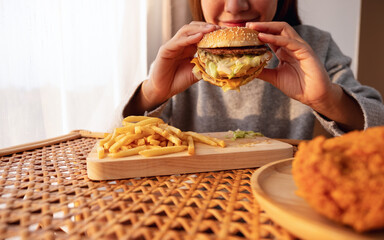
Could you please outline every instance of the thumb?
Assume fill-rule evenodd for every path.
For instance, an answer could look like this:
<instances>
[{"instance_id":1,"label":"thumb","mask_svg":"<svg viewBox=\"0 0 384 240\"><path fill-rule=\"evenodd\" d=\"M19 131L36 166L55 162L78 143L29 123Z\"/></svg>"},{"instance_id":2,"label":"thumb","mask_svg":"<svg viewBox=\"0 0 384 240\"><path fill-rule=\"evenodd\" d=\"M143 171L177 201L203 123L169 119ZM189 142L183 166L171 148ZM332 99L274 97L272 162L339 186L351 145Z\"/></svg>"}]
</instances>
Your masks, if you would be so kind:
<instances>
[{"instance_id":1,"label":"thumb","mask_svg":"<svg viewBox=\"0 0 384 240\"><path fill-rule=\"evenodd\" d=\"M264 68L262 72L259 74L257 78L270 83L275 86L276 81L277 77L277 70L273 69L268 69Z\"/></svg>"}]
</instances>

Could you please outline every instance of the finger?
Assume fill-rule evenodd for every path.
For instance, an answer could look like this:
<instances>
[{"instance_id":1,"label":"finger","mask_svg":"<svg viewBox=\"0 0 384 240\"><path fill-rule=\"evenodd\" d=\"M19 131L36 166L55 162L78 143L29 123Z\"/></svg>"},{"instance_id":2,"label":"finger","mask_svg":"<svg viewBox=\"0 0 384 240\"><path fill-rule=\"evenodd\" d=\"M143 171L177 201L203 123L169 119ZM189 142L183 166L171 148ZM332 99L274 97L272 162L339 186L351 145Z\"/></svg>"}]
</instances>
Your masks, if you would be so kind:
<instances>
[{"instance_id":1,"label":"finger","mask_svg":"<svg viewBox=\"0 0 384 240\"><path fill-rule=\"evenodd\" d=\"M200 32L204 34L218 29L220 28L220 26L208 23L195 22L195 23L188 24L182 27L175 35L175 37L177 37L193 35L198 32Z\"/></svg>"},{"instance_id":2,"label":"finger","mask_svg":"<svg viewBox=\"0 0 384 240\"><path fill-rule=\"evenodd\" d=\"M283 36L269 34L263 33L259 33L259 39L264 42L269 44L274 51L276 52L277 49L282 47L285 48L290 51L294 52L307 47L302 43L294 39Z\"/></svg>"},{"instance_id":3,"label":"finger","mask_svg":"<svg viewBox=\"0 0 384 240\"><path fill-rule=\"evenodd\" d=\"M191 25L204 25L208 23L201 21L200 21L192 21L188 24Z\"/></svg>"},{"instance_id":4,"label":"finger","mask_svg":"<svg viewBox=\"0 0 384 240\"><path fill-rule=\"evenodd\" d=\"M247 22L246 26L257 31L274 35L278 35L285 36L296 39L300 41L302 41L301 37L297 34L297 33L288 23L284 22Z\"/></svg>"},{"instance_id":5,"label":"finger","mask_svg":"<svg viewBox=\"0 0 384 240\"><path fill-rule=\"evenodd\" d=\"M199 24L195 25L187 25L180 29L177 33L170 41L170 42L175 44L178 46L185 46L199 42L202 38L204 34L217 30L217 26L216 25L208 24L200 25L202 24Z\"/></svg>"},{"instance_id":6,"label":"finger","mask_svg":"<svg viewBox=\"0 0 384 240\"><path fill-rule=\"evenodd\" d=\"M274 69L270 69L264 68L262 72L259 74L257 78L270 83L275 86L276 81L277 77L277 71Z\"/></svg>"},{"instance_id":7,"label":"finger","mask_svg":"<svg viewBox=\"0 0 384 240\"><path fill-rule=\"evenodd\" d=\"M192 21L189 25L199 26L203 26L203 27L207 25L211 25L215 26L216 29L220 29L225 28L227 27L217 25L210 23L198 21Z\"/></svg>"},{"instance_id":8,"label":"finger","mask_svg":"<svg viewBox=\"0 0 384 240\"><path fill-rule=\"evenodd\" d=\"M185 47L196 44L203 38L204 34L217 30L218 26L210 24L206 24L202 25L200 24L196 24L198 25L186 25L176 33L176 34L171 40L166 43L162 49L163 50L169 51L171 52L178 51Z\"/></svg>"},{"instance_id":9,"label":"finger","mask_svg":"<svg viewBox=\"0 0 384 240\"><path fill-rule=\"evenodd\" d=\"M285 27L285 25L281 22L247 22L246 25L246 27L256 30L256 31L268 33L278 35L282 32Z\"/></svg>"},{"instance_id":10,"label":"finger","mask_svg":"<svg viewBox=\"0 0 384 240\"><path fill-rule=\"evenodd\" d=\"M188 24L189 25L203 26L206 25L213 25L215 24L199 21L193 21Z\"/></svg>"},{"instance_id":11,"label":"finger","mask_svg":"<svg viewBox=\"0 0 384 240\"><path fill-rule=\"evenodd\" d=\"M171 40L161 47L158 54L164 58L173 58L177 56L183 51L185 50L185 47L192 46L190 47L194 49L191 51L190 55L193 55L196 50L196 48L197 47L192 47L201 40L203 36L203 33L199 32L192 35L178 38L178 39Z\"/></svg>"}]
</instances>

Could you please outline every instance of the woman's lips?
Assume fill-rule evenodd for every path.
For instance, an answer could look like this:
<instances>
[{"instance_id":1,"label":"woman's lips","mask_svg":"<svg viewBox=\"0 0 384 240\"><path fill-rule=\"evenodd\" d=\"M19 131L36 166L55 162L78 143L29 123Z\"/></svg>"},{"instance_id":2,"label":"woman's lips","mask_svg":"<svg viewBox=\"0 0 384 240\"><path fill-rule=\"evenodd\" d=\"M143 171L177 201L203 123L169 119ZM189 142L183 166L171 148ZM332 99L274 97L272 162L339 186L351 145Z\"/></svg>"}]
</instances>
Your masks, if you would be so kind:
<instances>
[{"instance_id":1,"label":"woman's lips","mask_svg":"<svg viewBox=\"0 0 384 240\"><path fill-rule=\"evenodd\" d=\"M227 22L223 23L225 25L223 26L232 27L245 27L246 23L247 22Z\"/></svg>"},{"instance_id":2,"label":"woman's lips","mask_svg":"<svg viewBox=\"0 0 384 240\"><path fill-rule=\"evenodd\" d=\"M221 24L218 25L222 25L228 27L245 27L247 22L255 22L259 20L257 19L252 19L248 20L244 20L230 21L221 21Z\"/></svg>"}]
</instances>

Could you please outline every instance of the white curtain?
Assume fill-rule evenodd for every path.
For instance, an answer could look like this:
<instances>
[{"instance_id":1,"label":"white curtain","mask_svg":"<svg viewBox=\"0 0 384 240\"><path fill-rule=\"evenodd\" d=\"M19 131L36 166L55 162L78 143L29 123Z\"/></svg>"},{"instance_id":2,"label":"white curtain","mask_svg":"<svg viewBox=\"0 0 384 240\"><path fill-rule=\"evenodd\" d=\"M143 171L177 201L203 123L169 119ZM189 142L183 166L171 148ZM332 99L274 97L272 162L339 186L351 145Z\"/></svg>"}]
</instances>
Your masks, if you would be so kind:
<instances>
[{"instance_id":1,"label":"white curtain","mask_svg":"<svg viewBox=\"0 0 384 240\"><path fill-rule=\"evenodd\" d=\"M72 130L83 129L94 131L106 131L110 121L114 117L116 108L120 103L121 97L133 88L134 79L144 79L147 73L147 1L123 0L0 0L0 148L6 147L53 137L68 133Z\"/></svg>"}]
</instances>

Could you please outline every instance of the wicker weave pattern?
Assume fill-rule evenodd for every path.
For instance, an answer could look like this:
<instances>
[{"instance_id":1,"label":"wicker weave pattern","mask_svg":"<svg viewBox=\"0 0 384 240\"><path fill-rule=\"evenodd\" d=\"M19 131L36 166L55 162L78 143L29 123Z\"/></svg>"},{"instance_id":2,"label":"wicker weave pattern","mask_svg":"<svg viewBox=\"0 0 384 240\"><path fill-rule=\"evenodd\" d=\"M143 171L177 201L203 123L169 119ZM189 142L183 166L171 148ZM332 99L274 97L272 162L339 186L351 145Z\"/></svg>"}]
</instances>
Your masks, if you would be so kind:
<instances>
[{"instance_id":1,"label":"wicker weave pattern","mask_svg":"<svg viewBox=\"0 0 384 240\"><path fill-rule=\"evenodd\" d=\"M96 142L96 139L83 137L53 145L0 158L0 239L14 238L21 239L246 239L292 239L289 233L272 222L265 213L260 210L251 193L250 179L254 169L248 169L192 174L129 179L124 180L95 182L87 179L85 158Z\"/></svg>"}]
</instances>

